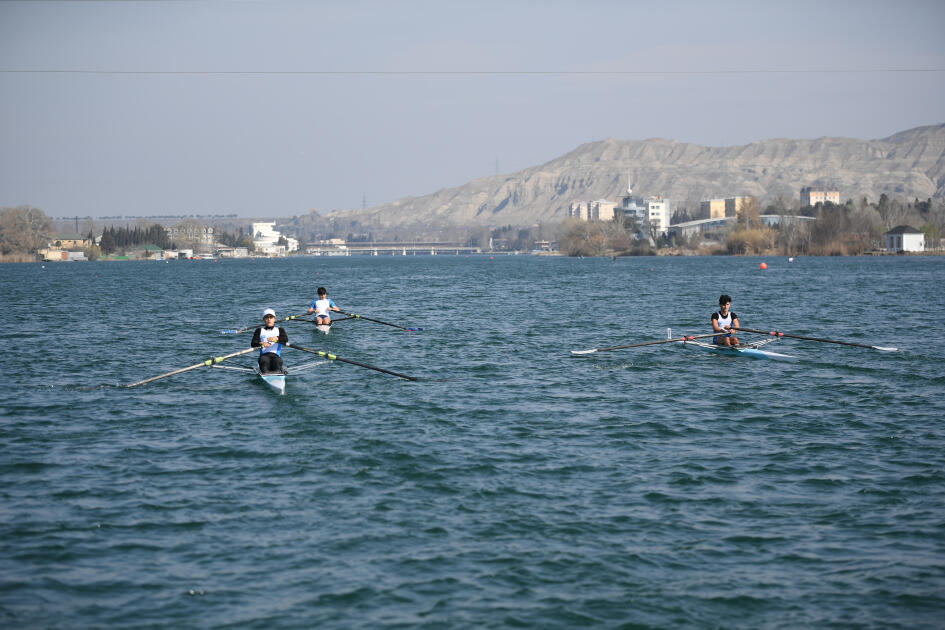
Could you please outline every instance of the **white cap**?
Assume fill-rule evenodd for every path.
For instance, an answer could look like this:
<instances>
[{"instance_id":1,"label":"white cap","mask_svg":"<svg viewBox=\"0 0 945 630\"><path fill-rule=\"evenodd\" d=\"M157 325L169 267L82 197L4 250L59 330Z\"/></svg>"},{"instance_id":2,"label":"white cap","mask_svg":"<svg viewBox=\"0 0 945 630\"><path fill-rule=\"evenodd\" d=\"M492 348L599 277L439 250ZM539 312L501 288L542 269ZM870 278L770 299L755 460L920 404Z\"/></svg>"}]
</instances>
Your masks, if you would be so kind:
<instances>
[{"instance_id":1,"label":"white cap","mask_svg":"<svg viewBox=\"0 0 945 630\"><path fill-rule=\"evenodd\" d=\"M275 318L275 311L271 308L266 308L263 313L263 317L266 317L267 315L271 315Z\"/></svg>"}]
</instances>

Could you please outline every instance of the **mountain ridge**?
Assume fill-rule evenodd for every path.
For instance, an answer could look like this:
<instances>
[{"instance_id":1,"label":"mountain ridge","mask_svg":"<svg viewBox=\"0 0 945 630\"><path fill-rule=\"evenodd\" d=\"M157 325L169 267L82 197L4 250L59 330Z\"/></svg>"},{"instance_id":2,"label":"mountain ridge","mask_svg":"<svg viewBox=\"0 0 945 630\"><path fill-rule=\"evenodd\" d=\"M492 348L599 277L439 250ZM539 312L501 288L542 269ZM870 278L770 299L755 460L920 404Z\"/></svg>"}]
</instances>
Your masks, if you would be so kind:
<instances>
[{"instance_id":1,"label":"mountain ridge","mask_svg":"<svg viewBox=\"0 0 945 630\"><path fill-rule=\"evenodd\" d=\"M674 209L684 204L692 212L699 200L753 194L764 204L780 197L788 203L796 203L802 186L839 190L841 200L865 196L874 201L884 193L894 198L945 198L945 123L901 131L882 139L870 140L827 136L810 140L768 139L731 147L711 147L665 139L627 140L608 139L581 144L562 156L513 173L476 178L460 186L445 188L423 196L409 197L363 209L338 211L329 215L383 228L458 226L528 225L565 219L571 201L605 199L618 202L631 183L635 195L660 195L672 201Z\"/></svg>"}]
</instances>

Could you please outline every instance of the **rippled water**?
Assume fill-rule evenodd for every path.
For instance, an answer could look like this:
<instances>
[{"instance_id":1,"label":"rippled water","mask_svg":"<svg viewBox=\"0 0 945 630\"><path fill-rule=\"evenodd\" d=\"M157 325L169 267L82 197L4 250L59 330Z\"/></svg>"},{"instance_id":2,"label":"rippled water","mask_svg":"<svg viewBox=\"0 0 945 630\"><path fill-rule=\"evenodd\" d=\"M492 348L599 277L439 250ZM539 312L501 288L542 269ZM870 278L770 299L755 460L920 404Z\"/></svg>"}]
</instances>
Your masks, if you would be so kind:
<instances>
[{"instance_id":1,"label":"rippled water","mask_svg":"<svg viewBox=\"0 0 945 630\"><path fill-rule=\"evenodd\" d=\"M933 257L782 259L728 258L589 259L439 256L156 263L9 264L0 266L0 292L7 307L7 385L0 396L0 627L387 628L760 628L941 628L945 612L945 259ZM245 374L203 368L132 389L115 387L248 347L249 335L221 335L220 329L253 324L267 305L284 315L303 312L320 284L344 310L424 329L413 334L362 320L337 322L328 338L297 322L285 324L292 342L421 378L415 383L337 361L290 378L282 398ZM666 344L572 358L568 350L616 345L704 331L721 292L729 293L743 326L899 348L896 353L794 340L779 341L775 349L799 358L790 363L723 357ZM312 357L286 349L288 367ZM253 365L252 354L231 364Z\"/></svg>"}]
</instances>

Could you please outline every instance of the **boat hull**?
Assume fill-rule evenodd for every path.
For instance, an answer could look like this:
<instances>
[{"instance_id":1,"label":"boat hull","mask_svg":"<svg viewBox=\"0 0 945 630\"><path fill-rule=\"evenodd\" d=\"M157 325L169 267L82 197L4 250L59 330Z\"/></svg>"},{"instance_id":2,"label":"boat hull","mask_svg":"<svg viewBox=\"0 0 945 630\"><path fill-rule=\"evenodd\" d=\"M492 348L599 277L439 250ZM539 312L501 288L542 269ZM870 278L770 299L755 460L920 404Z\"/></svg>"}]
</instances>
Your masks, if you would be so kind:
<instances>
[{"instance_id":1,"label":"boat hull","mask_svg":"<svg viewBox=\"0 0 945 630\"><path fill-rule=\"evenodd\" d=\"M286 375L283 373L262 373L257 366L254 371L266 386L282 395L285 393L286 381Z\"/></svg>"},{"instance_id":2,"label":"boat hull","mask_svg":"<svg viewBox=\"0 0 945 630\"><path fill-rule=\"evenodd\" d=\"M762 349L750 345L734 347L690 341L681 343L688 348L697 349L719 354L736 357L744 357L771 360L792 361L797 359L793 356Z\"/></svg>"}]
</instances>

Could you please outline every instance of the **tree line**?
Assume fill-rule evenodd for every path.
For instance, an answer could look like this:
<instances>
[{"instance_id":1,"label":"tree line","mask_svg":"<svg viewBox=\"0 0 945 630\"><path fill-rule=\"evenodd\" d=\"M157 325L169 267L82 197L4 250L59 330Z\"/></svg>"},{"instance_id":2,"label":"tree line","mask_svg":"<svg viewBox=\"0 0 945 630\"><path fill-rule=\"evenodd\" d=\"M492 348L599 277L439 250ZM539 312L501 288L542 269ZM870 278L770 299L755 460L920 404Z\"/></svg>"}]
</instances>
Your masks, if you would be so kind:
<instances>
[{"instance_id":1,"label":"tree line","mask_svg":"<svg viewBox=\"0 0 945 630\"><path fill-rule=\"evenodd\" d=\"M112 226L104 229L98 245L103 254L109 254L130 249L144 245L153 245L162 250L173 249L174 245L170 239L165 228L159 224L153 224L145 228L137 226L132 228L124 227L116 228ZM94 234L90 233L86 236L94 243Z\"/></svg>"}]
</instances>

